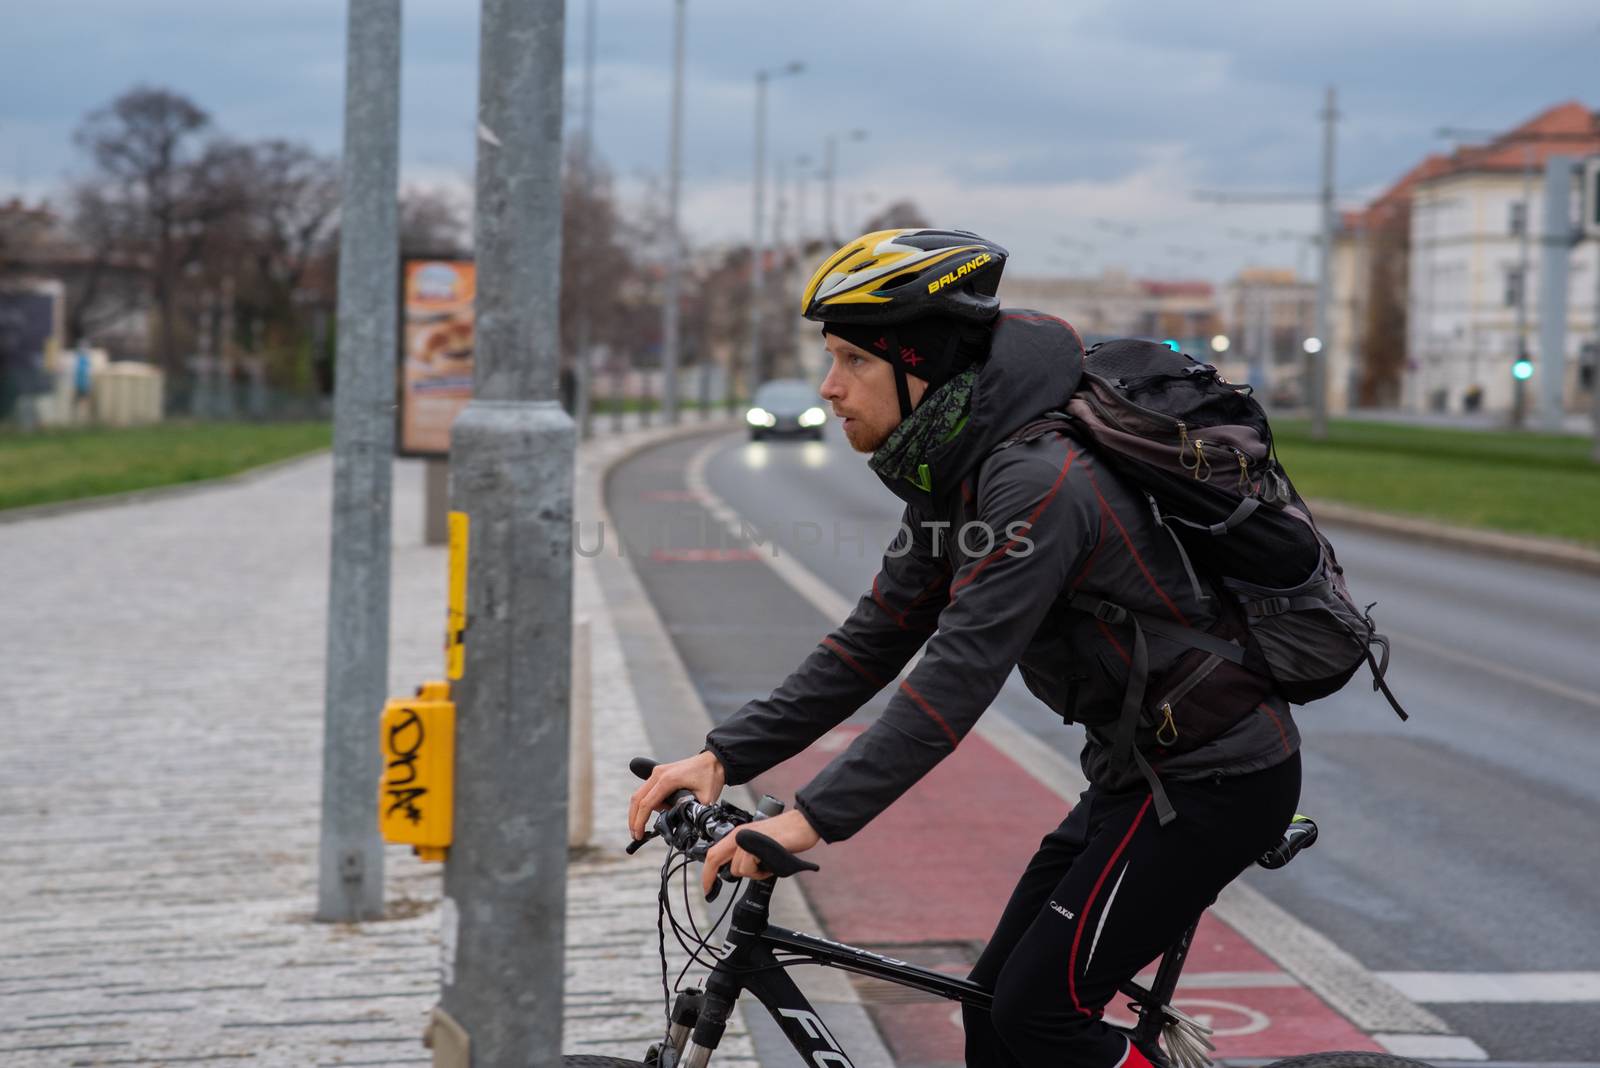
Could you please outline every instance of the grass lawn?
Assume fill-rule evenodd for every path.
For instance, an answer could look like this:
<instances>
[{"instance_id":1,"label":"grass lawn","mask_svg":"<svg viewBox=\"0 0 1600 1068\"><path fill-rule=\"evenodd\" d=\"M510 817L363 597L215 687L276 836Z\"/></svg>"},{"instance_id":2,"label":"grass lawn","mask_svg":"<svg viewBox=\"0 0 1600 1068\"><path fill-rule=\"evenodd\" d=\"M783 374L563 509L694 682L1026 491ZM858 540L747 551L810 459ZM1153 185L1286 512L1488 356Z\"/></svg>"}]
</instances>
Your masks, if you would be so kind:
<instances>
[{"instance_id":1,"label":"grass lawn","mask_svg":"<svg viewBox=\"0 0 1600 1068\"><path fill-rule=\"evenodd\" d=\"M0 509L47 503L213 478L330 446L331 425L320 422L300 423L171 423L127 429L60 429L21 434L13 430L0 431Z\"/></svg>"},{"instance_id":2,"label":"grass lawn","mask_svg":"<svg viewBox=\"0 0 1600 1068\"><path fill-rule=\"evenodd\" d=\"M1591 440L1586 437L1441 429L1360 422L1333 421L1326 442L1311 442L1305 421L1284 420L1274 423L1280 459L1302 495L1314 501L1320 499L1466 526L1558 538L1600 548L1600 466L1590 460Z\"/></svg>"}]
</instances>

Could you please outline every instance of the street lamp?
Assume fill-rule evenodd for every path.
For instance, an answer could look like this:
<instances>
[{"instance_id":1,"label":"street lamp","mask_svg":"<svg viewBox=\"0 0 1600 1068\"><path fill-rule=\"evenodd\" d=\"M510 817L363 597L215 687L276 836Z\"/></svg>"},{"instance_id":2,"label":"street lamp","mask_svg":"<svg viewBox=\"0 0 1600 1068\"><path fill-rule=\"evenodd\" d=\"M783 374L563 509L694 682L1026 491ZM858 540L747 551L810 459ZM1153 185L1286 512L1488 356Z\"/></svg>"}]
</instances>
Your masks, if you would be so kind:
<instances>
[{"instance_id":1,"label":"street lamp","mask_svg":"<svg viewBox=\"0 0 1600 1068\"><path fill-rule=\"evenodd\" d=\"M1322 352L1323 344L1319 337L1307 337L1303 343L1303 349L1306 354L1312 355Z\"/></svg>"},{"instance_id":2,"label":"street lamp","mask_svg":"<svg viewBox=\"0 0 1600 1068\"><path fill-rule=\"evenodd\" d=\"M837 162L837 143L842 138L848 141L857 142L864 140L868 133L862 129L852 129L843 134L831 133L826 136L825 143L823 176L825 183L825 235L829 243L836 245L840 242L837 234L835 210L835 178Z\"/></svg>"},{"instance_id":3,"label":"street lamp","mask_svg":"<svg viewBox=\"0 0 1600 1068\"><path fill-rule=\"evenodd\" d=\"M755 155L753 193L753 230L751 284L751 298L749 302L749 329L748 362L751 391L758 387L764 371L761 339L763 262L765 253L764 222L766 103L768 82L773 78L798 75L804 71L804 63L792 61L774 70L758 70L755 75L756 95Z\"/></svg>"},{"instance_id":4,"label":"street lamp","mask_svg":"<svg viewBox=\"0 0 1600 1068\"><path fill-rule=\"evenodd\" d=\"M1224 334L1219 334L1212 337L1210 341L1210 346L1213 352L1219 354L1225 353L1229 349L1231 342L1228 336Z\"/></svg>"}]
</instances>

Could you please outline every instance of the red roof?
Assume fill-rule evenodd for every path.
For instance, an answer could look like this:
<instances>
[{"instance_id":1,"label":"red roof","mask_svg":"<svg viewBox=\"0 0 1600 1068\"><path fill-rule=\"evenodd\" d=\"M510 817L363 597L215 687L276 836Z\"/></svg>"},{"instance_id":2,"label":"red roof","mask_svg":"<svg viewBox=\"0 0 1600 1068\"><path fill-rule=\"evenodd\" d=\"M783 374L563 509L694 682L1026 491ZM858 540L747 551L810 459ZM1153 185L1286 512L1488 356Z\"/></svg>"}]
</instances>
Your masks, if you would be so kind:
<instances>
[{"instance_id":1,"label":"red roof","mask_svg":"<svg viewBox=\"0 0 1600 1068\"><path fill-rule=\"evenodd\" d=\"M1559 155L1582 156L1600 153L1600 128L1594 115L1580 102L1573 100L1557 105L1484 145L1460 147L1451 157L1451 172L1458 173L1522 171L1530 156L1535 167L1541 167L1549 157Z\"/></svg>"},{"instance_id":2,"label":"red roof","mask_svg":"<svg viewBox=\"0 0 1600 1068\"><path fill-rule=\"evenodd\" d=\"M1451 174L1490 173L1521 173L1530 157L1535 168L1541 168L1547 159L1555 155L1584 156L1600 153L1600 118L1579 101L1573 100L1556 105L1482 145L1464 145L1449 155L1429 154L1359 213L1345 213L1345 227L1377 227L1394 220L1408 204L1418 183Z\"/></svg>"},{"instance_id":3,"label":"red roof","mask_svg":"<svg viewBox=\"0 0 1600 1068\"><path fill-rule=\"evenodd\" d=\"M1204 281L1170 281L1142 280L1138 283L1146 294L1153 297L1172 296L1187 296L1207 298L1212 296L1214 292L1212 284Z\"/></svg>"}]
</instances>

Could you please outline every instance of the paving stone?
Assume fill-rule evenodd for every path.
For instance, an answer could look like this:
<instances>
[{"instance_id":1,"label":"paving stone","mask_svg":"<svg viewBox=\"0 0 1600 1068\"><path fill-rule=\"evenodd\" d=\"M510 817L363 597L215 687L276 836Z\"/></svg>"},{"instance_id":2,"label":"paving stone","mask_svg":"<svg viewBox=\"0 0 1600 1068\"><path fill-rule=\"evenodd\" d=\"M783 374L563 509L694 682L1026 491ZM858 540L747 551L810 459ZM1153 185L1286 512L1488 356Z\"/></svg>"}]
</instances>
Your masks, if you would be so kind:
<instances>
[{"instance_id":1,"label":"paving stone","mask_svg":"<svg viewBox=\"0 0 1600 1068\"><path fill-rule=\"evenodd\" d=\"M314 923L332 460L324 454L253 479L194 493L0 524L0 615L11 670L0 692L0 727L5 733L0 799L10 829L0 840L0 908L7 937L0 941L0 1063L8 1067L118 1065L402 1065L431 1063L419 1037L438 992L440 867L419 863L401 846L386 850L386 897L393 919L356 926ZM594 842L573 859L568 890L566 1051L637 1058L662 1029L662 1002L655 922L660 855L624 858L622 816L633 782L610 772L649 746L595 577L579 559L574 606L592 625L596 765ZM421 545L423 479L420 461L396 462L390 692L404 693L442 672L445 550ZM717 1060L728 1065L756 1063L742 1019L734 1020ZM674 976L684 957L674 946L669 959Z\"/></svg>"}]
</instances>

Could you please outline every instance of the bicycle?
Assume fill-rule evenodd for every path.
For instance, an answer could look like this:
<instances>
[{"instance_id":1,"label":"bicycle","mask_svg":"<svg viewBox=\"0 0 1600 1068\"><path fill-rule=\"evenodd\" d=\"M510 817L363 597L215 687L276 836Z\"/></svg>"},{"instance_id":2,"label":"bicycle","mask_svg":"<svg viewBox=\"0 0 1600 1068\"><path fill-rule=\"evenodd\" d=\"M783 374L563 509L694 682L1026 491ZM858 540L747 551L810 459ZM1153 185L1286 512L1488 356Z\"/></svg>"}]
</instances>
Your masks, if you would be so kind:
<instances>
[{"instance_id":1,"label":"bicycle","mask_svg":"<svg viewBox=\"0 0 1600 1068\"><path fill-rule=\"evenodd\" d=\"M851 1068L852 1062L786 970L805 963L835 968L986 1009L992 1004L992 993L978 984L825 938L779 927L769 922L769 902L780 879L819 869L748 825L783 812L784 804L766 795L753 815L726 801L703 805L687 790L673 795L644 839L629 846L630 854L657 836L669 845L658 908L664 995L666 987L665 921L690 957L679 977L680 984L691 962L710 968L704 988L679 989L670 1007L663 1041L650 1046L643 1061L588 1055L564 1055L563 1068L707 1068L740 995L752 993L773 1018L805 1063L822 1068ZM1199 921L1164 952L1149 988L1131 980L1119 987L1137 1021L1129 1035L1154 1063L1181 1068L1209 1068L1210 1030L1170 1004ZM671 911L670 879L705 857L710 847L730 832L775 878L751 882L706 934L682 927ZM1349 1051L1296 1056L1276 1062L1268 1068L1428 1068L1423 1063L1387 1054ZM1265 868L1280 868L1317 840L1317 825L1297 815L1279 843L1256 861ZM721 951L709 951L708 944L731 910L732 920ZM656 762L636 757L629 767L640 779L647 778ZM739 882L723 870L715 887Z\"/></svg>"}]
</instances>

